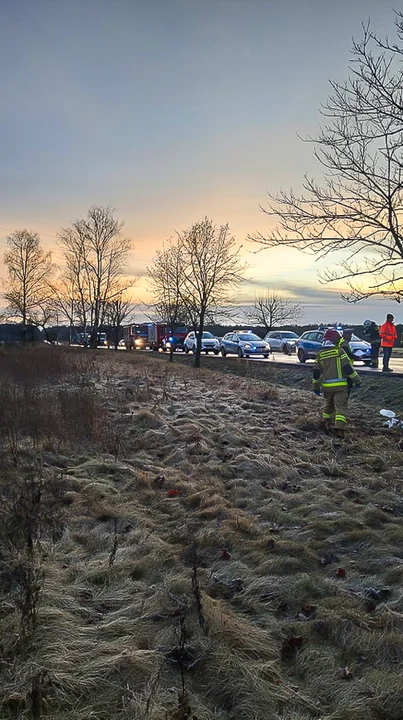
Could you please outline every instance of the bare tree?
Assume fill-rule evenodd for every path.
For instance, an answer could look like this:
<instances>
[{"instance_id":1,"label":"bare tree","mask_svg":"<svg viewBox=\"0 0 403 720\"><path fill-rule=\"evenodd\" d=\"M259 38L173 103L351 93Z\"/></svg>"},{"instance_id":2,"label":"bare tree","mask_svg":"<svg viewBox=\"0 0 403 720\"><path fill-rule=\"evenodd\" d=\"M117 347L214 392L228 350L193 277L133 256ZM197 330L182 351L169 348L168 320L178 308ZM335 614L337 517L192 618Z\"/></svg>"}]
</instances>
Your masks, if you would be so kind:
<instances>
[{"instance_id":1,"label":"bare tree","mask_svg":"<svg viewBox=\"0 0 403 720\"><path fill-rule=\"evenodd\" d=\"M385 41L372 31L369 23L364 26L361 40L353 41L351 75L344 83L331 82L332 93L321 111L326 120L317 139L308 139L315 144L314 153L323 170L323 182L319 184L306 176L303 184L304 193L298 197L293 191L280 191L278 195L271 195L267 213L277 219L278 226L266 236L260 235L250 238L265 247L292 246L323 258L334 252L344 251L344 259L339 265L322 274L322 282L345 280L349 290L342 296L351 303L375 295L390 297L400 302L403 296L403 236L401 224L403 201L403 14L396 13L397 42Z\"/></svg>"},{"instance_id":2,"label":"bare tree","mask_svg":"<svg viewBox=\"0 0 403 720\"><path fill-rule=\"evenodd\" d=\"M180 243L171 243L157 253L148 271L154 293L154 300L153 313L157 319L162 320L168 324L172 333L180 326L189 324L190 320L189 312L183 302L181 285L183 281L183 256ZM172 363L174 359L174 348L171 342L169 359Z\"/></svg>"},{"instance_id":3,"label":"bare tree","mask_svg":"<svg viewBox=\"0 0 403 720\"><path fill-rule=\"evenodd\" d=\"M113 331L114 339L114 346L116 351L118 350L120 330L125 320L127 321L133 316L135 309L132 298L127 292L127 288L118 289L114 297L107 301L105 311L105 324L109 326Z\"/></svg>"},{"instance_id":4,"label":"bare tree","mask_svg":"<svg viewBox=\"0 0 403 720\"><path fill-rule=\"evenodd\" d=\"M7 269L8 277L5 283L4 297L8 304L6 309L8 316L20 318L24 327L28 323L40 324L43 319L43 311L46 305L46 315L48 315L49 306L52 295L50 282L53 271L52 257L50 252L46 252L41 248L39 235L34 232L26 230L17 230L7 238L8 249L4 256L4 263Z\"/></svg>"},{"instance_id":5,"label":"bare tree","mask_svg":"<svg viewBox=\"0 0 403 720\"><path fill-rule=\"evenodd\" d=\"M63 250L69 276L73 281L79 299L78 310L85 328L89 322L91 328L91 346L96 347L99 328L104 322L107 306L121 286L124 265L131 248L131 241L121 235L123 223L116 220L111 208L93 207L88 211L86 218L76 221L69 227L61 230L59 234L59 242Z\"/></svg>"},{"instance_id":6,"label":"bare tree","mask_svg":"<svg viewBox=\"0 0 403 720\"><path fill-rule=\"evenodd\" d=\"M77 289L74 278L68 269L66 273L61 272L57 282L53 284L54 307L57 314L67 321L70 329L69 334L69 344L72 344L72 332L76 319L81 325L80 302L80 296Z\"/></svg>"},{"instance_id":7,"label":"bare tree","mask_svg":"<svg viewBox=\"0 0 403 720\"><path fill-rule=\"evenodd\" d=\"M252 322L265 327L266 331L270 331L274 326L278 326L291 321L295 322L302 316L302 308L299 303L295 303L283 297L278 293L268 288L264 294L256 297L254 305L247 313L247 318Z\"/></svg>"},{"instance_id":8,"label":"bare tree","mask_svg":"<svg viewBox=\"0 0 403 720\"><path fill-rule=\"evenodd\" d=\"M195 367L200 367L202 335L207 318L212 321L215 313L221 309L226 303L230 303L232 294L236 286L242 281L246 267L240 260L240 248L236 247L235 238L230 234L228 225L217 226L206 216L202 221L194 224L190 229L178 234L176 243L180 273L180 283L179 290L181 304L185 310L197 335L197 348L195 356Z\"/></svg>"}]
</instances>

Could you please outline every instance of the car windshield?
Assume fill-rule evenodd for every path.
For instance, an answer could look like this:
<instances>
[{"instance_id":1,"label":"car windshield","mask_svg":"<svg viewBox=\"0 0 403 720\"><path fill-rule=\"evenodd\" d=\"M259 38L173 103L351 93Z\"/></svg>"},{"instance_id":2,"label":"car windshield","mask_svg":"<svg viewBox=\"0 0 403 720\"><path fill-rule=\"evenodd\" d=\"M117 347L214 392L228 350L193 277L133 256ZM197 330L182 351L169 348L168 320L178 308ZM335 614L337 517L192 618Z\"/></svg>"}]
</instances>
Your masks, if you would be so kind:
<instances>
[{"instance_id":1,"label":"car windshield","mask_svg":"<svg viewBox=\"0 0 403 720\"><path fill-rule=\"evenodd\" d=\"M298 338L298 335L296 333L292 332L281 332L281 337L287 339L294 339Z\"/></svg>"},{"instance_id":2,"label":"car windshield","mask_svg":"<svg viewBox=\"0 0 403 720\"><path fill-rule=\"evenodd\" d=\"M363 340L354 334L352 334L351 341L354 342L364 342Z\"/></svg>"},{"instance_id":3,"label":"car windshield","mask_svg":"<svg viewBox=\"0 0 403 720\"><path fill-rule=\"evenodd\" d=\"M203 332L203 333L202 337L206 339L214 339L214 335L212 333L208 332Z\"/></svg>"},{"instance_id":4,"label":"car windshield","mask_svg":"<svg viewBox=\"0 0 403 720\"><path fill-rule=\"evenodd\" d=\"M256 342L257 341L261 341L261 338L256 335L252 333L246 333L244 334L239 334L239 339L242 341L252 341Z\"/></svg>"}]
</instances>

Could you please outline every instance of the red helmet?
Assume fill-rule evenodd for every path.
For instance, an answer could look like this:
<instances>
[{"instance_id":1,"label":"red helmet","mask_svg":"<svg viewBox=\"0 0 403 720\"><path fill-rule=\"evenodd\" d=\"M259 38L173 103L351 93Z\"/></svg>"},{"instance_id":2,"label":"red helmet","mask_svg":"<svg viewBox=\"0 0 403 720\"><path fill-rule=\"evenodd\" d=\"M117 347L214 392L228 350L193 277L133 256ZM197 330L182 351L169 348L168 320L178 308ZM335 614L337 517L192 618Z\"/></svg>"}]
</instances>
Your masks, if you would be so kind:
<instances>
[{"instance_id":1,"label":"red helmet","mask_svg":"<svg viewBox=\"0 0 403 720\"><path fill-rule=\"evenodd\" d=\"M333 329L328 329L325 333L323 339L323 341L327 341L335 345L337 345L341 338L340 334L337 330Z\"/></svg>"}]
</instances>

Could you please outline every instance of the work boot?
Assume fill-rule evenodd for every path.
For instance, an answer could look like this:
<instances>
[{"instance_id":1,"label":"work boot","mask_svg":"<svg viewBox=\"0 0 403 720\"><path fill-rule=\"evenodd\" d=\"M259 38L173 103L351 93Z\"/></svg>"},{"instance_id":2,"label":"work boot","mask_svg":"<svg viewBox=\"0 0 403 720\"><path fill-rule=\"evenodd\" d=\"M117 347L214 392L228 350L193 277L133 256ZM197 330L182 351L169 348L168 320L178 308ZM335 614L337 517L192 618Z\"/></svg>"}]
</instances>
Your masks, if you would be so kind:
<instances>
[{"instance_id":1,"label":"work boot","mask_svg":"<svg viewBox=\"0 0 403 720\"><path fill-rule=\"evenodd\" d=\"M326 434L330 434L332 429L332 425L330 421L324 420L322 420L320 426L321 430Z\"/></svg>"},{"instance_id":2,"label":"work boot","mask_svg":"<svg viewBox=\"0 0 403 720\"><path fill-rule=\"evenodd\" d=\"M340 440L344 439L345 435L345 431L344 429L336 428L334 430L334 436Z\"/></svg>"},{"instance_id":3,"label":"work boot","mask_svg":"<svg viewBox=\"0 0 403 720\"><path fill-rule=\"evenodd\" d=\"M393 372L393 369L389 368L383 368L382 372Z\"/></svg>"},{"instance_id":4,"label":"work boot","mask_svg":"<svg viewBox=\"0 0 403 720\"><path fill-rule=\"evenodd\" d=\"M371 364L371 368L376 369L378 369L379 366L377 362L372 362Z\"/></svg>"}]
</instances>

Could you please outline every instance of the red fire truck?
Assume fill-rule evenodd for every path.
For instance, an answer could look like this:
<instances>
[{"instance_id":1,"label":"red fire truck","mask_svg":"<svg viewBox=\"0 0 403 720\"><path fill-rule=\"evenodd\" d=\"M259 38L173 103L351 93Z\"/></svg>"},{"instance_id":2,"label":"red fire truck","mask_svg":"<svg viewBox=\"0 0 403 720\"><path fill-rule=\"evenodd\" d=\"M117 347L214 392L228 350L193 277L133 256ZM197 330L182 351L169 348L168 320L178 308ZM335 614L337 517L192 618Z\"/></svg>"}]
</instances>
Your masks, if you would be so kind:
<instances>
[{"instance_id":1,"label":"red fire truck","mask_svg":"<svg viewBox=\"0 0 403 720\"><path fill-rule=\"evenodd\" d=\"M168 350L172 348L174 352L178 349L183 349L184 339L188 333L188 329L185 325L178 326L173 329L166 323L155 323L150 329L151 346L153 350L159 350L160 348L164 351Z\"/></svg>"},{"instance_id":2,"label":"red fire truck","mask_svg":"<svg viewBox=\"0 0 403 720\"><path fill-rule=\"evenodd\" d=\"M125 345L128 350L138 349L139 350L148 348L156 351L160 349L167 350L172 347L174 351L178 349L183 349L183 342L188 332L187 326L179 326L172 332L170 326L166 323L143 323L124 327L124 339Z\"/></svg>"},{"instance_id":3,"label":"red fire truck","mask_svg":"<svg viewBox=\"0 0 403 720\"><path fill-rule=\"evenodd\" d=\"M124 327L124 338L125 346L128 350L132 350L136 349L140 350L149 347L149 324L144 323L142 324L137 324Z\"/></svg>"}]
</instances>

